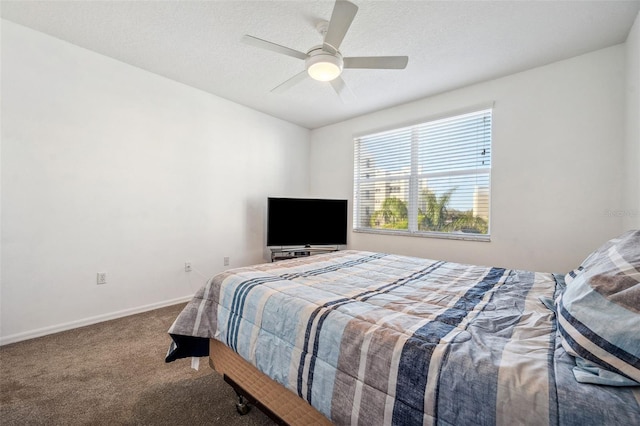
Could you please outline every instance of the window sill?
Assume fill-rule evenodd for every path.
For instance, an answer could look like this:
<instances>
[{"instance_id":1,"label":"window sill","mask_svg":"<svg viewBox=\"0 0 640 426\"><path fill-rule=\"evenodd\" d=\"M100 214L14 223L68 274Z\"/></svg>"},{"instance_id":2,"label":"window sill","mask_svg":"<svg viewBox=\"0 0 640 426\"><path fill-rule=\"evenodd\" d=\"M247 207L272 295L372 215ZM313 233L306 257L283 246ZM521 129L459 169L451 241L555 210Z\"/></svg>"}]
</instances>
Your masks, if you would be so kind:
<instances>
[{"instance_id":1,"label":"window sill","mask_svg":"<svg viewBox=\"0 0 640 426\"><path fill-rule=\"evenodd\" d=\"M490 235L483 235L464 233L450 233L428 232L413 232L398 230L364 228L360 228L356 229L353 229L353 232L360 233L388 235L412 237L433 238L455 240L490 242Z\"/></svg>"}]
</instances>

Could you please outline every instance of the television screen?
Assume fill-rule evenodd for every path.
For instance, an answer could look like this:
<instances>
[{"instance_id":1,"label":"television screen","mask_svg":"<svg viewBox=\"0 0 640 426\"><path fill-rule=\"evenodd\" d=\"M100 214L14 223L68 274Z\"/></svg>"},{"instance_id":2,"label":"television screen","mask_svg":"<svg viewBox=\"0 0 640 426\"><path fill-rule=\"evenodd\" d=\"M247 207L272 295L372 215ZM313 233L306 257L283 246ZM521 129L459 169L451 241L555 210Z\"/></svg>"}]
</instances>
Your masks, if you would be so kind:
<instances>
[{"instance_id":1,"label":"television screen","mask_svg":"<svg viewBox=\"0 0 640 426\"><path fill-rule=\"evenodd\" d=\"M343 245L347 243L347 200L286 198L268 198L267 241L267 246L286 246L337 245Z\"/></svg>"}]
</instances>

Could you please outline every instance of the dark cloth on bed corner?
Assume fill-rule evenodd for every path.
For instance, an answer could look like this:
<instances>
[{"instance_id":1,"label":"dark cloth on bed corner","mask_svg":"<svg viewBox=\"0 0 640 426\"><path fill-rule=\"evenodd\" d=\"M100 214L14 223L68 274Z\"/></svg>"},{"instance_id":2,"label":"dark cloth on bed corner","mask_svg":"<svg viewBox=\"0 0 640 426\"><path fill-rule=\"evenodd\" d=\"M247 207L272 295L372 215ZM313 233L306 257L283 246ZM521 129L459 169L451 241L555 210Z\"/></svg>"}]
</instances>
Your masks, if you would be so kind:
<instances>
[{"instance_id":1,"label":"dark cloth on bed corner","mask_svg":"<svg viewBox=\"0 0 640 426\"><path fill-rule=\"evenodd\" d=\"M202 357L209 356L209 339L205 338L189 336L170 334L173 341L170 346L164 361L168 363L181 358L192 357Z\"/></svg>"}]
</instances>

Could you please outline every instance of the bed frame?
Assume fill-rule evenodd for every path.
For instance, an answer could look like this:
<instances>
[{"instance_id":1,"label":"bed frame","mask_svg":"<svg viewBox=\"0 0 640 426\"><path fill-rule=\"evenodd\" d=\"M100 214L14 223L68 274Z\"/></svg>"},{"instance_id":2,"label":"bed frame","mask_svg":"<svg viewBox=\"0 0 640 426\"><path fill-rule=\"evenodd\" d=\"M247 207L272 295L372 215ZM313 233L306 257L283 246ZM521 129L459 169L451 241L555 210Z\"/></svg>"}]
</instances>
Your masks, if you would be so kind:
<instances>
[{"instance_id":1,"label":"bed frame","mask_svg":"<svg viewBox=\"0 0 640 426\"><path fill-rule=\"evenodd\" d=\"M278 424L283 425L333 425L329 420L304 400L267 376L222 343L214 339L210 339L210 356L209 363L212 368L223 376L224 380L234 389L239 398L236 407L237 411L244 416L249 410L247 402L257 407Z\"/></svg>"}]
</instances>

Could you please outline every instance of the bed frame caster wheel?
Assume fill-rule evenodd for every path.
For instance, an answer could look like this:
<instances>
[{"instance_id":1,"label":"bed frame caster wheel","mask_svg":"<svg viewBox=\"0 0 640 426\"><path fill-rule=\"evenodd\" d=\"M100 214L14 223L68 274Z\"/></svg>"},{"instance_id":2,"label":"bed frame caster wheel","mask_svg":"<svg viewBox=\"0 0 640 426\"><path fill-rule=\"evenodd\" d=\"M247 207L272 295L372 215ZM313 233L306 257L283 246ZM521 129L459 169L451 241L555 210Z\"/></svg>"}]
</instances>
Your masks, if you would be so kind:
<instances>
[{"instance_id":1,"label":"bed frame caster wheel","mask_svg":"<svg viewBox=\"0 0 640 426\"><path fill-rule=\"evenodd\" d=\"M251 408L251 407L245 398L241 396L238 397L238 401L236 404L236 409L239 414L243 416L244 415L248 414Z\"/></svg>"}]
</instances>

